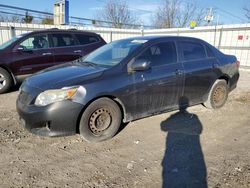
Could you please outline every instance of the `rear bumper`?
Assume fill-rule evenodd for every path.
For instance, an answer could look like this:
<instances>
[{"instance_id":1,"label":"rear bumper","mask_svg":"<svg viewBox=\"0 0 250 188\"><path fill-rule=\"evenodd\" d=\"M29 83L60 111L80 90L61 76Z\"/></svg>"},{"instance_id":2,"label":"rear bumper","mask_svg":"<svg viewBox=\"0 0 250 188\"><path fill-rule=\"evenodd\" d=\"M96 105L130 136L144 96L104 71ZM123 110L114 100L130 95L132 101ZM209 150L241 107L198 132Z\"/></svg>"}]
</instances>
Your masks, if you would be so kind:
<instances>
[{"instance_id":1,"label":"rear bumper","mask_svg":"<svg viewBox=\"0 0 250 188\"><path fill-rule=\"evenodd\" d=\"M62 136L71 135L76 133L78 129L78 119L80 115L83 108L83 104L76 103L68 100L59 102L43 107L38 107L34 105L26 105L22 104L18 99L16 104L17 108L17 111L20 117L22 124L26 129L35 134L42 136Z\"/></svg>"},{"instance_id":2,"label":"rear bumper","mask_svg":"<svg viewBox=\"0 0 250 188\"><path fill-rule=\"evenodd\" d=\"M238 81L239 79L239 75L240 77L239 73L235 74L230 80L229 85L230 83L229 88L230 93L233 89L234 90L237 86Z\"/></svg>"}]
</instances>

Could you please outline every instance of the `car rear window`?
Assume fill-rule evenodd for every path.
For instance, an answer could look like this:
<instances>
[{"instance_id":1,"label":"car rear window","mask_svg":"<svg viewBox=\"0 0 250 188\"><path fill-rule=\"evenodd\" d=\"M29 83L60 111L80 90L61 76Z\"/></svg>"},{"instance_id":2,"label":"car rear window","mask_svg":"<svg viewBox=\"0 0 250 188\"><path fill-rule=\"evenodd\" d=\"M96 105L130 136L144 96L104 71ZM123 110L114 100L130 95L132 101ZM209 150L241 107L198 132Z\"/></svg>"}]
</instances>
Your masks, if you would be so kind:
<instances>
[{"instance_id":1,"label":"car rear window","mask_svg":"<svg viewBox=\"0 0 250 188\"><path fill-rule=\"evenodd\" d=\"M83 45L94 43L99 41L99 38L95 36L80 34L75 34L75 35L77 38L80 44Z\"/></svg>"},{"instance_id":2,"label":"car rear window","mask_svg":"<svg viewBox=\"0 0 250 188\"><path fill-rule=\"evenodd\" d=\"M182 50L183 56L183 60L185 60L186 61L199 59L206 58L206 53L203 45L198 43L190 42L180 42L180 45Z\"/></svg>"},{"instance_id":3,"label":"car rear window","mask_svg":"<svg viewBox=\"0 0 250 188\"><path fill-rule=\"evenodd\" d=\"M151 61L151 65L154 66L159 66L173 63L177 62L177 58L175 44L172 42L164 42L166 43L162 43L155 45L154 45L148 48L139 58L144 59L148 59Z\"/></svg>"},{"instance_id":4,"label":"car rear window","mask_svg":"<svg viewBox=\"0 0 250 188\"><path fill-rule=\"evenodd\" d=\"M72 46L77 45L77 43L74 37L70 34L52 34L52 39L54 46L55 47L59 47Z\"/></svg>"}]
</instances>

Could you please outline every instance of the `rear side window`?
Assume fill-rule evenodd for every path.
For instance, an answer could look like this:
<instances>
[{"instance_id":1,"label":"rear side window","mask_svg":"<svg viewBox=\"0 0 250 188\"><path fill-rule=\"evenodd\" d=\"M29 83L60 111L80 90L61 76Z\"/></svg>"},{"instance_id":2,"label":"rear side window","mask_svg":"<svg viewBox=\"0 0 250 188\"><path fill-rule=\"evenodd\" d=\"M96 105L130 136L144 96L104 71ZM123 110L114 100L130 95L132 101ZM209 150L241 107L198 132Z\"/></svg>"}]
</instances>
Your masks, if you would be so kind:
<instances>
[{"instance_id":1,"label":"rear side window","mask_svg":"<svg viewBox=\"0 0 250 188\"><path fill-rule=\"evenodd\" d=\"M74 37L70 34L52 34L52 40L55 48L56 47L61 47L72 46L77 45L77 43Z\"/></svg>"},{"instance_id":2,"label":"rear side window","mask_svg":"<svg viewBox=\"0 0 250 188\"><path fill-rule=\"evenodd\" d=\"M159 66L173 63L177 62L177 58L175 44L172 42L165 42L167 43L162 43L149 47L144 53L139 56L140 59L149 59L151 62L151 66Z\"/></svg>"},{"instance_id":3,"label":"rear side window","mask_svg":"<svg viewBox=\"0 0 250 188\"><path fill-rule=\"evenodd\" d=\"M210 57L215 57L212 51L209 47L206 46L207 56Z\"/></svg>"},{"instance_id":4,"label":"rear side window","mask_svg":"<svg viewBox=\"0 0 250 188\"><path fill-rule=\"evenodd\" d=\"M99 38L95 36L80 34L75 34L75 35L77 38L80 44L83 45L94 43L99 41Z\"/></svg>"},{"instance_id":5,"label":"rear side window","mask_svg":"<svg viewBox=\"0 0 250 188\"><path fill-rule=\"evenodd\" d=\"M203 45L198 43L188 42L180 42L180 46L182 51L183 56L183 60L186 61L195 60L199 59L206 58L206 53Z\"/></svg>"}]
</instances>

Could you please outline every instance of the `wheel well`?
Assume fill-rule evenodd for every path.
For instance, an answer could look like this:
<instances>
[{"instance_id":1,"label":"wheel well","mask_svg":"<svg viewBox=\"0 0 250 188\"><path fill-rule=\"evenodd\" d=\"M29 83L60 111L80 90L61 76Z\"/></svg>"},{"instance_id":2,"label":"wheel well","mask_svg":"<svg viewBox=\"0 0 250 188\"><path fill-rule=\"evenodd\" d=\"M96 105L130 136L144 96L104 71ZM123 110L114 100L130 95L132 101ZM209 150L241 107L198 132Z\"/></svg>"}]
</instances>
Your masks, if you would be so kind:
<instances>
[{"instance_id":1,"label":"wheel well","mask_svg":"<svg viewBox=\"0 0 250 188\"><path fill-rule=\"evenodd\" d=\"M15 78L12 72L6 67L2 65L0 65L0 69L1 68L7 71L11 76L13 80L14 84L16 84L17 83Z\"/></svg>"},{"instance_id":2,"label":"wheel well","mask_svg":"<svg viewBox=\"0 0 250 188\"><path fill-rule=\"evenodd\" d=\"M217 79L224 80L226 81L229 86L230 82L229 84L230 80L230 79L228 75L224 75L220 77Z\"/></svg>"},{"instance_id":3,"label":"wheel well","mask_svg":"<svg viewBox=\"0 0 250 188\"><path fill-rule=\"evenodd\" d=\"M116 97L109 95L103 95L105 96L100 96L93 99L86 104L80 113L78 118L76 128L76 132L79 133L79 128L81 117L84 112L89 105L96 100L102 98L108 98L112 100L117 104L121 111L122 117L123 122L125 119L126 121L126 112L124 104Z\"/></svg>"}]
</instances>

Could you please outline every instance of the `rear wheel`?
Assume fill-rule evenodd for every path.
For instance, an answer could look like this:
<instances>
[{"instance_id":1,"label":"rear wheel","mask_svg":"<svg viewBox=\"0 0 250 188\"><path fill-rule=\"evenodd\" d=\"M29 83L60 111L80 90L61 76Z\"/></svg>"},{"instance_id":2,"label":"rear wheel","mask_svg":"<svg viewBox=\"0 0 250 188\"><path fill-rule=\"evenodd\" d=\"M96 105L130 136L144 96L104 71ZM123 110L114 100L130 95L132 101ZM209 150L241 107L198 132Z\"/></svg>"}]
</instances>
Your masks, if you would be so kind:
<instances>
[{"instance_id":1,"label":"rear wheel","mask_svg":"<svg viewBox=\"0 0 250 188\"><path fill-rule=\"evenodd\" d=\"M220 108L226 103L228 96L229 91L227 82L224 80L216 80L216 81L213 85L209 93L207 101L203 104L208 108L216 109Z\"/></svg>"},{"instance_id":2,"label":"rear wheel","mask_svg":"<svg viewBox=\"0 0 250 188\"><path fill-rule=\"evenodd\" d=\"M1 68L0 69L0 94L8 92L10 88L11 88L13 84L13 80L11 76L5 69Z\"/></svg>"},{"instance_id":3,"label":"rear wheel","mask_svg":"<svg viewBox=\"0 0 250 188\"><path fill-rule=\"evenodd\" d=\"M90 104L86 109L82 115L80 122L79 131L80 129L80 135L86 140L90 142L98 142L106 140L113 137L117 132L120 126L122 117L121 115L121 111L118 105L112 100L108 98L100 98Z\"/></svg>"}]
</instances>

